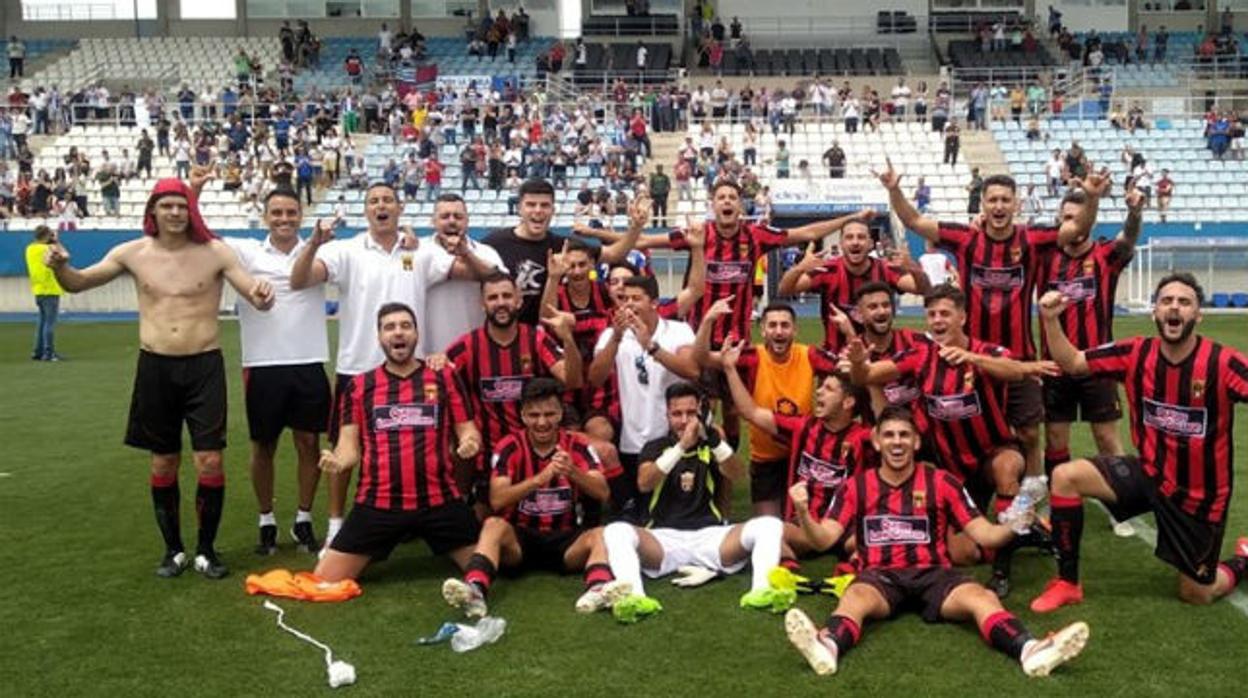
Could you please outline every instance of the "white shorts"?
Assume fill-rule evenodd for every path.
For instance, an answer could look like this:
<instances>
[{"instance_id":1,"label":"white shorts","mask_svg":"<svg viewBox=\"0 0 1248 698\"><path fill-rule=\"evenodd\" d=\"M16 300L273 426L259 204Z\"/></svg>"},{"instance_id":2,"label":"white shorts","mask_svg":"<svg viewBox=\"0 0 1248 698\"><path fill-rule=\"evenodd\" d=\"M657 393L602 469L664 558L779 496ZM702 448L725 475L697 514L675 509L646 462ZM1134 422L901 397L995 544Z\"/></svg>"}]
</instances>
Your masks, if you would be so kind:
<instances>
[{"instance_id":1,"label":"white shorts","mask_svg":"<svg viewBox=\"0 0 1248 698\"><path fill-rule=\"evenodd\" d=\"M695 565L718 571L725 574L733 574L744 568L749 560L748 556L737 562L727 566L722 563L720 556L720 547L733 526L729 525L707 527L695 530L681 530L668 528L646 529L659 543L663 549L664 555L661 565L656 569L643 569L644 574L651 578L658 578L674 573L680 566Z\"/></svg>"}]
</instances>

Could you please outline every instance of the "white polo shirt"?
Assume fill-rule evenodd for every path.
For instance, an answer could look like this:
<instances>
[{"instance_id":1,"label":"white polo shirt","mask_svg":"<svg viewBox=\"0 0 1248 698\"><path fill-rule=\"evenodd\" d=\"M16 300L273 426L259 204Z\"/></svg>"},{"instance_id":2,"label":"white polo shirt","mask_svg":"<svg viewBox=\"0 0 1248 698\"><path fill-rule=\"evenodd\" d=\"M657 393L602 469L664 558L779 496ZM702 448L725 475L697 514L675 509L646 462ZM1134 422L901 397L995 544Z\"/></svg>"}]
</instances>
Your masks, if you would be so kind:
<instances>
[{"instance_id":1,"label":"white polo shirt","mask_svg":"<svg viewBox=\"0 0 1248 698\"><path fill-rule=\"evenodd\" d=\"M620 439L620 453L638 455L647 442L664 435L669 431L665 407L666 403L665 393L668 387L683 380L645 352L632 330L627 330L618 347L615 359L615 370L618 381L622 420ZM695 335L690 326L685 322L660 319L652 337L664 351L675 353L679 348L694 345ZM609 326L600 336L595 348L595 355L609 344L615 328ZM644 367L647 379L646 384L641 383L639 364Z\"/></svg>"},{"instance_id":2,"label":"white polo shirt","mask_svg":"<svg viewBox=\"0 0 1248 698\"><path fill-rule=\"evenodd\" d=\"M482 304L479 281L450 279L448 273L442 281L432 281L425 294L425 322L420 331L420 344L425 354L443 353L458 338L482 325L485 318ZM452 264L455 258L438 244L432 236L421 239L418 255L435 257L434 265L439 268L444 264ZM478 258L504 272L508 271L500 256L492 246L469 240L470 249Z\"/></svg>"},{"instance_id":3,"label":"white polo shirt","mask_svg":"<svg viewBox=\"0 0 1248 698\"><path fill-rule=\"evenodd\" d=\"M238 301L243 367L322 363L328 360L328 342L325 318L325 288L320 285L296 291L290 288L290 271L305 244L301 239L287 254L274 246L267 236L263 241L249 238L226 237L222 240L236 252L244 269L258 280L268 281L273 286L275 301L270 311L259 311L246 301Z\"/></svg>"},{"instance_id":4,"label":"white polo shirt","mask_svg":"<svg viewBox=\"0 0 1248 698\"><path fill-rule=\"evenodd\" d=\"M337 374L356 375L376 368L386 359L378 341L376 312L386 302L399 302L409 305L417 315L418 329L424 327L425 289L431 284L445 279L449 273L451 261L429 255L418 255L416 250L404 250L397 242L389 253L372 239L367 230L349 239L332 241L317 249L316 258L324 263L328 273L328 281L337 287L339 294L339 336L335 370Z\"/></svg>"}]
</instances>

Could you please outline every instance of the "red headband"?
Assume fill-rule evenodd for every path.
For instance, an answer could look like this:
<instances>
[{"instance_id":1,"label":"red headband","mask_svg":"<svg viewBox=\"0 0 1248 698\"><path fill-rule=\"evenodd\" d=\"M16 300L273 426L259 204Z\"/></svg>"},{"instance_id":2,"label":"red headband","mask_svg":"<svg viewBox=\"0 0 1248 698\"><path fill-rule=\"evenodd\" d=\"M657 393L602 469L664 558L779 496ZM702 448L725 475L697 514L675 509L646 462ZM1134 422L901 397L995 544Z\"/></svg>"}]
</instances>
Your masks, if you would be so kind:
<instances>
[{"instance_id":1,"label":"red headband","mask_svg":"<svg viewBox=\"0 0 1248 698\"><path fill-rule=\"evenodd\" d=\"M196 243L205 244L216 237L209 229L204 222L198 208L197 197L189 186L177 178L166 178L158 181L154 187L146 205L143 224L143 233L156 238L158 233L154 213L155 204L161 198L172 195L182 196L187 200L189 221L188 228L188 237Z\"/></svg>"}]
</instances>

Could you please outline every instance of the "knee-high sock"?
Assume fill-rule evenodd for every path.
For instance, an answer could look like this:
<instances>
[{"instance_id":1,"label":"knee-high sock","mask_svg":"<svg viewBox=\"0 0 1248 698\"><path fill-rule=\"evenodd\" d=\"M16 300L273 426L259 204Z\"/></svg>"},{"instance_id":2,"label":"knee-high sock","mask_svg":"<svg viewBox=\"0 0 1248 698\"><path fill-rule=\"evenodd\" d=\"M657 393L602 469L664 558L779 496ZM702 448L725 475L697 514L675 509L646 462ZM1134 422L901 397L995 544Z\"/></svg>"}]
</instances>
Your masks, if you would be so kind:
<instances>
[{"instance_id":1,"label":"knee-high sock","mask_svg":"<svg viewBox=\"0 0 1248 698\"><path fill-rule=\"evenodd\" d=\"M768 575L771 569L779 564L783 534L783 524L778 518L770 516L763 516L750 519L743 526L741 536L742 546L751 552L752 578L751 590L755 590L769 588Z\"/></svg>"},{"instance_id":2,"label":"knee-high sock","mask_svg":"<svg viewBox=\"0 0 1248 698\"><path fill-rule=\"evenodd\" d=\"M182 552L184 547L180 531L180 492L176 476L162 476L153 474L150 479L151 493L156 521L167 550L173 552Z\"/></svg>"},{"instance_id":3,"label":"knee-high sock","mask_svg":"<svg viewBox=\"0 0 1248 698\"><path fill-rule=\"evenodd\" d=\"M224 496L224 474L212 476L203 476L199 478L196 496L196 507L199 520L199 528L197 552L210 552L214 550L214 543L222 516Z\"/></svg>"},{"instance_id":4,"label":"knee-high sock","mask_svg":"<svg viewBox=\"0 0 1248 698\"><path fill-rule=\"evenodd\" d=\"M634 593L644 596L640 562L637 550L639 542L638 533L632 525L622 522L616 522L605 527L603 535L611 570L617 580L631 583Z\"/></svg>"},{"instance_id":5,"label":"knee-high sock","mask_svg":"<svg viewBox=\"0 0 1248 698\"><path fill-rule=\"evenodd\" d=\"M1052 538L1058 554L1058 571L1061 578L1072 583L1078 583L1079 550L1084 518L1082 500L1078 497L1065 497L1050 495Z\"/></svg>"}]
</instances>

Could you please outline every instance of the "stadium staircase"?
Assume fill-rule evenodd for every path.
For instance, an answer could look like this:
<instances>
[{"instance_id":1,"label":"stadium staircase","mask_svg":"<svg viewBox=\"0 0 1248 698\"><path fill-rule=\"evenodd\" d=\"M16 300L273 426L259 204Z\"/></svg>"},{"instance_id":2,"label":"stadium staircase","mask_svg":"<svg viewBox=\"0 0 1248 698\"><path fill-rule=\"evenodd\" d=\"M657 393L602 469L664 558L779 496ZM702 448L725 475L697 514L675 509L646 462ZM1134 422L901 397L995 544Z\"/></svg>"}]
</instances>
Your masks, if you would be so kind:
<instances>
[{"instance_id":1,"label":"stadium staircase","mask_svg":"<svg viewBox=\"0 0 1248 698\"><path fill-rule=\"evenodd\" d=\"M986 177L995 174L1010 174L1010 169L1003 152L990 130L962 130L961 135L961 148L960 159L964 160L970 167L978 167L982 176Z\"/></svg>"}]
</instances>

